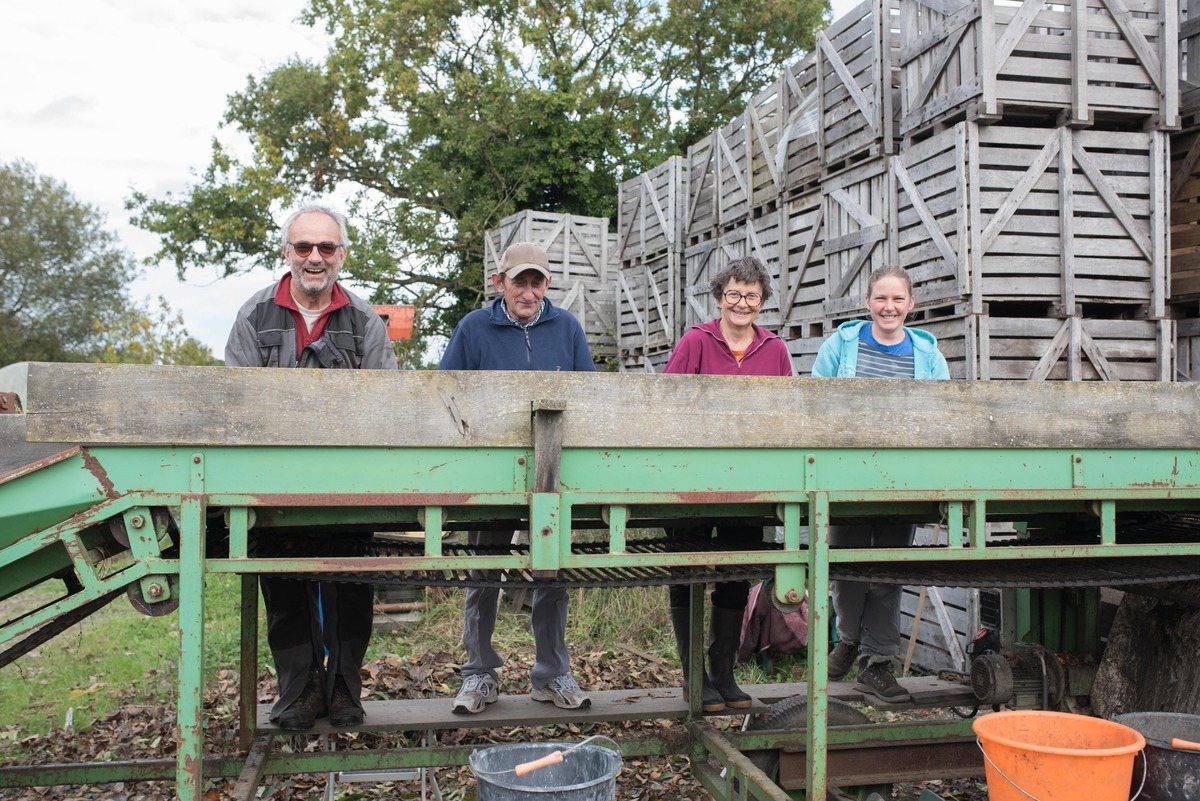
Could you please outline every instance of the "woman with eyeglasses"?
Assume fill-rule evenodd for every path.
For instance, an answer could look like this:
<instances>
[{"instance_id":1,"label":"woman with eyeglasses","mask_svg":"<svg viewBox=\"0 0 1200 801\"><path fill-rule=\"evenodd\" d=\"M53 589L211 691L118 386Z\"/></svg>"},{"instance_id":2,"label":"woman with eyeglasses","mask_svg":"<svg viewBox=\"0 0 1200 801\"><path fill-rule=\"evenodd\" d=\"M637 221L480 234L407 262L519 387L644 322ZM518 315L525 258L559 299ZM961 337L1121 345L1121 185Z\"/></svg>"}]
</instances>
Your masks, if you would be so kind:
<instances>
[{"instance_id":1,"label":"woman with eyeglasses","mask_svg":"<svg viewBox=\"0 0 1200 801\"><path fill-rule=\"evenodd\" d=\"M792 377L794 373L789 353L783 339L754 323L762 307L771 296L770 276L758 258L746 257L733 260L710 281L710 288L721 316L693 327L681 337L665 368L664 373ZM717 582L711 594L712 604L708 653L709 670L703 674L702 710L715 713L725 708L742 709L752 706L752 698L737 686L733 673L739 648L743 617L749 591L748 581ZM688 585L670 586L671 617L684 676L685 695L688 686L690 643L690 594ZM732 550L745 550L763 543L762 526L704 525L715 532L715 543Z\"/></svg>"}]
</instances>

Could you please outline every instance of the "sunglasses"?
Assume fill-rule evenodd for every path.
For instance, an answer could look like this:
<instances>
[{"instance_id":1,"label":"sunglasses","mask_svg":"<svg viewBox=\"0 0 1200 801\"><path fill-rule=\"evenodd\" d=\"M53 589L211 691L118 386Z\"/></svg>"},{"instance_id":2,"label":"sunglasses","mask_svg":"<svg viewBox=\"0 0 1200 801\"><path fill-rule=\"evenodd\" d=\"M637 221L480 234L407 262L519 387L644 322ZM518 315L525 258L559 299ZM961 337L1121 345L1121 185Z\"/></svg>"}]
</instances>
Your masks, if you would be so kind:
<instances>
[{"instance_id":1,"label":"sunglasses","mask_svg":"<svg viewBox=\"0 0 1200 801\"><path fill-rule=\"evenodd\" d=\"M343 245L330 242L324 242L316 244L305 242L289 242L288 244L300 258L307 258L311 253L315 247L322 258L331 258Z\"/></svg>"}]
</instances>

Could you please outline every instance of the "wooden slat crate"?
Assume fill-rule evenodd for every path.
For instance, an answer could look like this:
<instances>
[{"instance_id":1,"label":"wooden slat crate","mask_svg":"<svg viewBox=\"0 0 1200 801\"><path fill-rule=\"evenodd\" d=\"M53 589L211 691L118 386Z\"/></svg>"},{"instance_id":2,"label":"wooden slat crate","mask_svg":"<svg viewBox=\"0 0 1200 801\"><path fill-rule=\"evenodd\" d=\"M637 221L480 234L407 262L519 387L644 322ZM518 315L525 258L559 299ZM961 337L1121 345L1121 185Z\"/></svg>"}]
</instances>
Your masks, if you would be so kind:
<instances>
[{"instance_id":1,"label":"wooden slat crate","mask_svg":"<svg viewBox=\"0 0 1200 801\"><path fill-rule=\"evenodd\" d=\"M1179 31L1180 83L1180 108L1181 126L1185 130L1196 126L1200 119L1200 0L1180 0L1181 17Z\"/></svg>"},{"instance_id":2,"label":"wooden slat crate","mask_svg":"<svg viewBox=\"0 0 1200 801\"><path fill-rule=\"evenodd\" d=\"M1170 297L1173 302L1200 297L1200 131L1192 130L1173 135L1170 142L1171 151L1170 220Z\"/></svg>"},{"instance_id":3,"label":"wooden slat crate","mask_svg":"<svg viewBox=\"0 0 1200 801\"><path fill-rule=\"evenodd\" d=\"M967 125L960 125L945 133L912 145L892 161L893 183L896 191L895 218L893 225L896 263L906 268L913 282L914 296L921 305L954 303L970 296L971 284L967 226L970 218L967 203L971 175L968 158Z\"/></svg>"},{"instance_id":4,"label":"wooden slat crate","mask_svg":"<svg viewBox=\"0 0 1200 801\"><path fill-rule=\"evenodd\" d=\"M746 138L747 134L746 117L744 112L724 126L690 147L688 151L688 201L685 225L689 245L698 243L696 233L733 224L748 215L750 206L749 161Z\"/></svg>"},{"instance_id":5,"label":"wooden slat crate","mask_svg":"<svg viewBox=\"0 0 1200 801\"><path fill-rule=\"evenodd\" d=\"M819 145L820 117L817 51L813 50L801 60L788 67L781 75L779 93L783 116L783 129L779 135L779 149L782 153L782 185L784 195L806 194L818 188L822 172L821 150Z\"/></svg>"},{"instance_id":6,"label":"wooden slat crate","mask_svg":"<svg viewBox=\"0 0 1200 801\"><path fill-rule=\"evenodd\" d=\"M862 310L866 284L871 271L894 260L889 235L889 224L894 196L889 159L877 158L825 181L823 185L824 219L825 228L824 253L827 270L827 297L823 309L824 316L831 318Z\"/></svg>"},{"instance_id":7,"label":"wooden slat crate","mask_svg":"<svg viewBox=\"0 0 1200 801\"><path fill-rule=\"evenodd\" d=\"M1166 292L1166 136L1158 132L1112 132L1064 128L1049 130L968 125L977 136L977 154L969 152L976 185L970 189L973 291L985 300L1022 299L1056 299L1066 310L1081 302L1134 303L1146 306L1150 317L1164 316Z\"/></svg>"},{"instance_id":8,"label":"wooden slat crate","mask_svg":"<svg viewBox=\"0 0 1200 801\"><path fill-rule=\"evenodd\" d=\"M1049 5L1042 0L903 0L899 17L904 46L900 54L901 134L909 135L937 123L962 119L964 115L997 119L1027 111L1058 116L1078 126L1107 118L1137 118L1148 126L1165 129L1179 126L1178 6L1176 0L1070 0Z\"/></svg>"},{"instance_id":9,"label":"wooden slat crate","mask_svg":"<svg viewBox=\"0 0 1200 801\"><path fill-rule=\"evenodd\" d=\"M716 239L704 242L687 250L684 259L684 311L680 337L692 326L715 318L718 314L715 301L711 294L710 282L731 260L745 256L754 256L761 261L771 276L772 298L763 305L756 323L775 332L780 326L779 302L780 240L782 235L781 220L782 212L777 209L752 220L747 220Z\"/></svg>"},{"instance_id":10,"label":"wooden slat crate","mask_svg":"<svg viewBox=\"0 0 1200 801\"><path fill-rule=\"evenodd\" d=\"M681 253L684 247L684 212L687 201L687 176L685 160L680 156L672 156L656 167L620 185L618 220L619 258L623 267L638 259L665 251Z\"/></svg>"},{"instance_id":11,"label":"wooden slat crate","mask_svg":"<svg viewBox=\"0 0 1200 801\"><path fill-rule=\"evenodd\" d=\"M897 214L894 225L896 260L912 273L919 304L969 299L978 314L986 301L1052 301L1069 310L1079 303L1131 304L1143 307L1150 318L1164 316L1167 284L1164 210L1166 206L1165 133L1009 127L965 122L908 148L893 164Z\"/></svg>"},{"instance_id":12,"label":"wooden slat crate","mask_svg":"<svg viewBox=\"0 0 1200 801\"><path fill-rule=\"evenodd\" d=\"M1169 381L1173 380L1174 320L1096 319L1077 314L1064 318L999 316L989 311L981 314L969 313L961 305L953 315L942 317L930 316L911 325L933 333L949 364L951 378L971 380L1064 380Z\"/></svg>"},{"instance_id":13,"label":"wooden slat crate","mask_svg":"<svg viewBox=\"0 0 1200 801\"><path fill-rule=\"evenodd\" d=\"M785 339L796 375L802 377L810 377L820 347L824 341L824 335L814 337L802 337Z\"/></svg>"},{"instance_id":14,"label":"wooden slat crate","mask_svg":"<svg viewBox=\"0 0 1200 801\"><path fill-rule=\"evenodd\" d=\"M893 74L897 66L899 35L896 14L898 0L865 0L824 30L817 33L816 49L820 114L819 156L824 172L829 175L865 158L895 152L896 124L893 97Z\"/></svg>"},{"instance_id":15,"label":"wooden slat crate","mask_svg":"<svg viewBox=\"0 0 1200 801\"><path fill-rule=\"evenodd\" d=\"M785 202L783 209L785 236L782 246L778 301L781 326L788 330L823 319L826 294L826 269L824 249L825 224L824 219L825 209L821 193L816 191L792 198Z\"/></svg>"},{"instance_id":16,"label":"wooden slat crate","mask_svg":"<svg viewBox=\"0 0 1200 801\"><path fill-rule=\"evenodd\" d=\"M966 651L966 646L980 626L980 596L985 590L966 588L904 586L901 597L901 639L899 659L903 662L912 640L911 666L925 672L934 673L945 669L969 674ZM920 622L917 624L917 609L920 608Z\"/></svg>"},{"instance_id":17,"label":"wooden slat crate","mask_svg":"<svg viewBox=\"0 0 1200 801\"><path fill-rule=\"evenodd\" d=\"M748 181L750 189L750 207L754 209L777 202L784 190L784 179L786 144L784 150L780 148L781 136L788 135L787 102L791 96L791 92L786 71L751 100L745 112L747 135L744 139L748 165Z\"/></svg>"},{"instance_id":18,"label":"wooden slat crate","mask_svg":"<svg viewBox=\"0 0 1200 801\"><path fill-rule=\"evenodd\" d=\"M490 302L497 294L490 280L505 249L514 242L534 242L545 249L551 265L552 279L546 294L555 305L570 310L583 326L593 356L599 367L609 364L617 355L617 321L616 294L618 273L617 254L617 234L608 232L608 218L578 216L525 210L502 220L498 228L485 233L485 301Z\"/></svg>"},{"instance_id":19,"label":"wooden slat crate","mask_svg":"<svg viewBox=\"0 0 1200 801\"><path fill-rule=\"evenodd\" d=\"M677 342L679 318L682 308L682 297L679 289L682 254L674 250L667 250L647 258L639 259L621 269L618 276L617 298L619 325L617 345L623 361L628 354L648 353L670 348Z\"/></svg>"}]
</instances>

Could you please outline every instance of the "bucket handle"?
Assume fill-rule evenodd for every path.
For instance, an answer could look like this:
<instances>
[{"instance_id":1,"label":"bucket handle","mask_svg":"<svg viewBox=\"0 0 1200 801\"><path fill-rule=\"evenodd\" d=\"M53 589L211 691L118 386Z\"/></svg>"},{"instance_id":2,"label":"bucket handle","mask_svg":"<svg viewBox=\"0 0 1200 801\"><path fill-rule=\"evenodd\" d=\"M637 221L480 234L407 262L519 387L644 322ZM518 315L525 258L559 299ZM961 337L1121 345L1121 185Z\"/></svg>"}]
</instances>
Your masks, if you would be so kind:
<instances>
[{"instance_id":1,"label":"bucket handle","mask_svg":"<svg viewBox=\"0 0 1200 801\"><path fill-rule=\"evenodd\" d=\"M1018 785L997 766L987 753L981 741L977 736L976 744L986 760L991 767L1014 788L1033 801L1040 801L1035 797ZM1136 801L1140 796L1144 787L1148 772L1148 767L1146 761L1145 750L1144 748L1138 752L1142 757L1143 761L1143 777L1137 791L1129 801Z\"/></svg>"},{"instance_id":2,"label":"bucket handle","mask_svg":"<svg viewBox=\"0 0 1200 801\"><path fill-rule=\"evenodd\" d=\"M575 749L580 747L594 740L604 740L611 744L613 748L619 756L621 752L619 744L610 737L603 735L593 735L567 748L554 751L540 758L527 762L521 763L510 769L495 771L487 771L479 770L475 772L487 775L498 775L513 773L518 776L523 776L535 770L554 764L562 763L565 756Z\"/></svg>"}]
</instances>

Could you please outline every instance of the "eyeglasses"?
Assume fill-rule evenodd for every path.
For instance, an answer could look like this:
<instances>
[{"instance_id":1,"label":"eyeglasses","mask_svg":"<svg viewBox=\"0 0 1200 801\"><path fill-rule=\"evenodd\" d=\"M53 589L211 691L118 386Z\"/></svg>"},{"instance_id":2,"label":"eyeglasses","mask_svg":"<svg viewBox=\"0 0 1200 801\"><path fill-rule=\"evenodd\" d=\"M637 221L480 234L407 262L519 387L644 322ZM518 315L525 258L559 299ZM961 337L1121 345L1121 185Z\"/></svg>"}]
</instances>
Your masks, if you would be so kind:
<instances>
[{"instance_id":1,"label":"eyeglasses","mask_svg":"<svg viewBox=\"0 0 1200 801\"><path fill-rule=\"evenodd\" d=\"M731 290L723 293L724 300L731 305L735 305L743 300L751 307L756 307L762 302L762 296L756 293L748 293L744 294L738 291Z\"/></svg>"},{"instance_id":2,"label":"eyeglasses","mask_svg":"<svg viewBox=\"0 0 1200 801\"><path fill-rule=\"evenodd\" d=\"M324 242L315 244L307 242L289 242L288 244L300 258L307 258L311 253L315 247L322 258L331 258L343 245L330 242Z\"/></svg>"}]
</instances>

